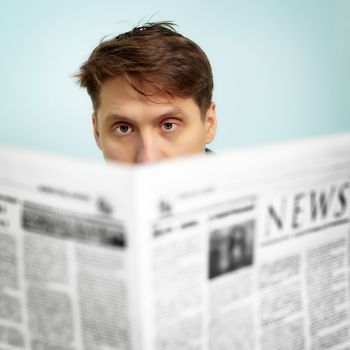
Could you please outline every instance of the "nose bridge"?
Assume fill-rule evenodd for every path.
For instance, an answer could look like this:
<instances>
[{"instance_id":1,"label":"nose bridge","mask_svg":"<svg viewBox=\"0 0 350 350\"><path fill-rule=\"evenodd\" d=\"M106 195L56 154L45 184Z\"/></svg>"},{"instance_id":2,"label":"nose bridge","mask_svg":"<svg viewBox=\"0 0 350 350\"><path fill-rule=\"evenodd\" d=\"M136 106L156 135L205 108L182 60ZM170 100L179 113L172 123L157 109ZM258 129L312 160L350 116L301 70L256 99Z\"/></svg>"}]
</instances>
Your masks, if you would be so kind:
<instances>
[{"instance_id":1,"label":"nose bridge","mask_svg":"<svg viewBox=\"0 0 350 350\"><path fill-rule=\"evenodd\" d=\"M140 135L136 163L145 163L154 162L160 160L160 152L157 138L152 129L151 128L147 128L140 131Z\"/></svg>"}]
</instances>

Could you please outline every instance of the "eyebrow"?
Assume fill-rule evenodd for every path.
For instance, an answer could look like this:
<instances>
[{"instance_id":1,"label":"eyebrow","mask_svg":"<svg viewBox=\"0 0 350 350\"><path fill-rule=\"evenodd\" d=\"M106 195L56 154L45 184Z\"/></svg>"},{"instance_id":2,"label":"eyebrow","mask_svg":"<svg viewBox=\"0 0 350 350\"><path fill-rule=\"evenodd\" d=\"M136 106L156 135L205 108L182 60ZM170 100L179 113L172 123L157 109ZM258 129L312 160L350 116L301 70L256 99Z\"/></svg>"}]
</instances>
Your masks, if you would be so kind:
<instances>
[{"instance_id":1,"label":"eyebrow","mask_svg":"<svg viewBox=\"0 0 350 350\"><path fill-rule=\"evenodd\" d=\"M186 115L181 109L177 107L173 107L164 113L152 119L155 120L159 120L167 117L171 117L172 115L180 117L186 117ZM136 121L131 118L131 117L116 113L111 113L107 115L105 119L107 120L114 119L119 119L128 122L132 123Z\"/></svg>"}]
</instances>

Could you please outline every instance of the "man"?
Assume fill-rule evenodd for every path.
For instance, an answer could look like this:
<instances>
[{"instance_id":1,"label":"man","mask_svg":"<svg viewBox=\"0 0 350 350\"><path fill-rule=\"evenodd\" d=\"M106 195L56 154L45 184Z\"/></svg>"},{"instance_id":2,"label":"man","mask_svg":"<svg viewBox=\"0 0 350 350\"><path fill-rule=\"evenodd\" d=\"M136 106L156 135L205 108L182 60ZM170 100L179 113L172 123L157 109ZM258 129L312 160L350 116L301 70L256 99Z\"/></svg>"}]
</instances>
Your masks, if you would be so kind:
<instances>
[{"instance_id":1,"label":"man","mask_svg":"<svg viewBox=\"0 0 350 350\"><path fill-rule=\"evenodd\" d=\"M98 45L76 75L81 86L87 89L93 104L92 120L95 139L98 146L102 151L105 159L131 163L141 163L154 162L169 158L201 153L206 150L205 146L214 139L216 131L216 122L215 105L212 101L213 79L210 64L207 57L197 44L176 32L171 22L146 23Z\"/></svg>"}]
</instances>

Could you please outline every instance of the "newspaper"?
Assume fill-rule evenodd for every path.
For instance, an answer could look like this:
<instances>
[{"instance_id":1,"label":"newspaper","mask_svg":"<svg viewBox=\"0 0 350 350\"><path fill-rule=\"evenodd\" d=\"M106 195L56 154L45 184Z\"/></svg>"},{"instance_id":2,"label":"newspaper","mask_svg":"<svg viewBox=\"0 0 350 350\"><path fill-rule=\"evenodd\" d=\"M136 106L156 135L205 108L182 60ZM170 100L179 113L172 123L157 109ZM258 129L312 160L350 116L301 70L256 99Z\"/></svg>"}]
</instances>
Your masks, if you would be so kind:
<instances>
[{"instance_id":1,"label":"newspaper","mask_svg":"<svg viewBox=\"0 0 350 350\"><path fill-rule=\"evenodd\" d=\"M350 133L316 139L269 146L261 148L179 159L150 165L130 166L115 164L102 164L0 146L0 350L25 349L37 350L128 349L138 350L325 349L350 349L350 252Z\"/></svg>"}]
</instances>

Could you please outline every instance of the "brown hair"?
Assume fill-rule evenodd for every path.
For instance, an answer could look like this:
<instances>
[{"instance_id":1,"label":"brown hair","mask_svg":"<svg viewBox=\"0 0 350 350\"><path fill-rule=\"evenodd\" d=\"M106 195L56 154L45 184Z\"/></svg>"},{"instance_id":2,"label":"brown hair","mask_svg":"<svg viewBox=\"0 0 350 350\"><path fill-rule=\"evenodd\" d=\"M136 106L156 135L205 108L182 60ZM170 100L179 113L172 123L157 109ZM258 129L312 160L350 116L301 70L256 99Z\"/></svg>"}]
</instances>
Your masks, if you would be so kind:
<instances>
[{"instance_id":1,"label":"brown hair","mask_svg":"<svg viewBox=\"0 0 350 350\"><path fill-rule=\"evenodd\" d=\"M81 87L85 87L92 100L94 110L98 110L101 86L105 81L122 76L126 78L135 90L145 96L152 96L141 89L140 86L151 86L154 95L164 95L183 98L193 97L203 116L210 105L212 99L213 81L211 66L205 53L196 43L176 32L173 22L156 22L133 28L131 31L121 34L114 38L100 43L93 51L88 59L80 68L79 72L75 75Z\"/></svg>"}]
</instances>

